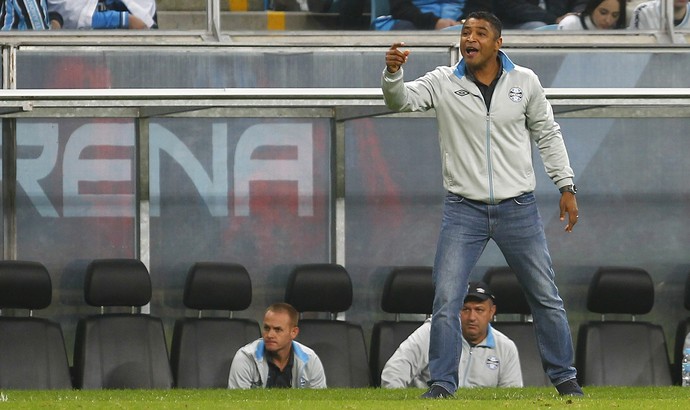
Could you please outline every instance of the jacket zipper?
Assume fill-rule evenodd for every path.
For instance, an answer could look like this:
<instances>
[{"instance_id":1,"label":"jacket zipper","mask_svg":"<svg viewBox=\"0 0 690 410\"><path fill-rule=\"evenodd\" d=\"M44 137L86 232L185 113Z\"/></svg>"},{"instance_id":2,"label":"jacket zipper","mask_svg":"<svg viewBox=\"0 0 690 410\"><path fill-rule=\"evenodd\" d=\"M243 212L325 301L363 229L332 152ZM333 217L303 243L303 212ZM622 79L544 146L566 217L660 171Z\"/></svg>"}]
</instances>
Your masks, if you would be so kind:
<instances>
[{"instance_id":1,"label":"jacket zipper","mask_svg":"<svg viewBox=\"0 0 690 410\"><path fill-rule=\"evenodd\" d=\"M489 198L489 203L494 205L494 194L492 165L491 148L491 122L490 113L488 109L485 117L486 129L486 157L487 163Z\"/></svg>"}]
</instances>

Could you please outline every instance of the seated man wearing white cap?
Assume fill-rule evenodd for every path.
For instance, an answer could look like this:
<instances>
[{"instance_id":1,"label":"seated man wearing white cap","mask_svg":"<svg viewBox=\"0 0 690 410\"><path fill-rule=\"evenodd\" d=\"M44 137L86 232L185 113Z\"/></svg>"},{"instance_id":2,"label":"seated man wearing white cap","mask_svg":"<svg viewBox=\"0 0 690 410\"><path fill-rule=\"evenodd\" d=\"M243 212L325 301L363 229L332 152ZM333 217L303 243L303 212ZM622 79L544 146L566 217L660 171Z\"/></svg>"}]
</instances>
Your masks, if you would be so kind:
<instances>
[{"instance_id":1,"label":"seated man wearing white cap","mask_svg":"<svg viewBox=\"0 0 690 410\"><path fill-rule=\"evenodd\" d=\"M484 282L471 282L460 315L462 334L462 352L459 367L459 375L460 387L522 387L523 383L518 352L515 343L502 333L491 327L490 323L496 311L495 298ZM427 320L403 342L385 365L381 377L381 387L386 388L403 388L408 387L427 388L429 377L429 346L431 319Z\"/></svg>"}]
</instances>

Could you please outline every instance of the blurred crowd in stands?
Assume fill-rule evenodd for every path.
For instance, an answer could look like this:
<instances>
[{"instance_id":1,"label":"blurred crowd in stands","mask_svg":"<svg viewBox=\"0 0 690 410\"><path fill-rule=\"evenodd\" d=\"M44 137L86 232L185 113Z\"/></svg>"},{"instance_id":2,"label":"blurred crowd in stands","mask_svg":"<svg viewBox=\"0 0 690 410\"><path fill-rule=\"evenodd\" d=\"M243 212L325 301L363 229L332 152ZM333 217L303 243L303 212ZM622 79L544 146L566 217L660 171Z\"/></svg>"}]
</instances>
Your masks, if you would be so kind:
<instances>
[{"instance_id":1,"label":"blurred crowd in stands","mask_svg":"<svg viewBox=\"0 0 690 410\"><path fill-rule=\"evenodd\" d=\"M337 28L348 30L368 29L379 30L437 30L460 29L465 16L474 11L490 11L497 15L506 29L539 30L561 30L660 29L661 17L664 13L665 0L269 0L264 3L267 10L290 12L294 11L335 14L339 16ZM158 29L156 0L3 0L0 10L2 30L95 29ZM673 6L673 26L680 29L689 27L689 0L669 0Z\"/></svg>"},{"instance_id":2,"label":"blurred crowd in stands","mask_svg":"<svg viewBox=\"0 0 690 410\"><path fill-rule=\"evenodd\" d=\"M377 17L372 24L376 30L408 30L412 29L425 30L459 29L465 16L474 11L490 11L497 15L507 29L572 30L643 29L659 29L665 1L659 0L467 0L387 0L389 4L389 14ZM673 2L674 27L679 28L688 28L689 10L688 0L667 0Z\"/></svg>"},{"instance_id":3,"label":"blurred crowd in stands","mask_svg":"<svg viewBox=\"0 0 690 410\"><path fill-rule=\"evenodd\" d=\"M156 0L4 0L0 9L0 19L2 23L2 30L32 30L65 29L146 29L157 28L156 17Z\"/></svg>"}]
</instances>

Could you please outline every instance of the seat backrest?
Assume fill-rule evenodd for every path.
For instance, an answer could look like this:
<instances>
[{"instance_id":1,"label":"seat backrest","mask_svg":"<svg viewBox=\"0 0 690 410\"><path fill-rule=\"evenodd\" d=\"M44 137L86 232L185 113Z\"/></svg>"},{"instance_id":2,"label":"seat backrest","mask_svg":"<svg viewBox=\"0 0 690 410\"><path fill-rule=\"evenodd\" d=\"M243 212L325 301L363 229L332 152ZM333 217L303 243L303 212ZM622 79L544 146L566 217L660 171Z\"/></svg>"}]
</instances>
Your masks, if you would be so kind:
<instances>
[{"instance_id":1,"label":"seat backrest","mask_svg":"<svg viewBox=\"0 0 690 410\"><path fill-rule=\"evenodd\" d=\"M576 355L576 364L582 385L661 386L672 384L666 340L661 326L647 322L633 321L589 321L579 327ZM598 269L590 283L587 299L587 307L589 311L602 314L627 314L636 315L650 312L654 302L654 286L650 275L644 269L612 267Z\"/></svg>"},{"instance_id":2,"label":"seat backrest","mask_svg":"<svg viewBox=\"0 0 690 410\"><path fill-rule=\"evenodd\" d=\"M396 320L385 320L376 322L373 327L369 354L372 383L375 387L380 386L381 373L386 363L402 342L422 324L423 320L409 321L399 321L399 314L416 314L431 315L433 306L433 299L434 293L432 279L432 267L424 266L394 267L389 273L384 284L381 301L381 307L384 312L396 314Z\"/></svg>"},{"instance_id":3,"label":"seat backrest","mask_svg":"<svg viewBox=\"0 0 690 410\"><path fill-rule=\"evenodd\" d=\"M78 321L75 342L74 361L75 387L83 389L105 389L109 388L126 389L167 389L172 387L173 381L168 355L166 340L162 322L159 318L147 314L133 313L105 313L84 318ZM140 307L150 302L151 294L151 280L147 269L141 261L133 259L101 259L93 261L88 265L85 278L84 293L86 302L91 306L110 307Z\"/></svg>"},{"instance_id":4,"label":"seat backrest","mask_svg":"<svg viewBox=\"0 0 690 410\"><path fill-rule=\"evenodd\" d=\"M234 318L211 317L205 318L200 317L202 310L219 310L231 312L245 310L250 306L252 298L252 286L249 274L243 265L229 263L200 262L194 264L189 270L184 290L183 303L187 308L199 310L199 317L178 319L175 324L171 348L171 365L177 388L225 388L228 384L228 377L233 357L238 349L261 336L259 325L255 320Z\"/></svg>"},{"instance_id":5,"label":"seat backrest","mask_svg":"<svg viewBox=\"0 0 690 410\"><path fill-rule=\"evenodd\" d=\"M581 326L578 335L576 360L579 378L583 385L598 386L610 385L615 386L666 386L672 384L667 348L662 326L644 322L632 322L610 321L608 322L590 322Z\"/></svg>"},{"instance_id":6,"label":"seat backrest","mask_svg":"<svg viewBox=\"0 0 690 410\"><path fill-rule=\"evenodd\" d=\"M523 320L517 320L504 321L499 318L503 315L519 315L524 318L531 314L529 305L516 276L509 267L497 267L488 269L482 280L488 285L495 297L497 309L497 320L492 323L493 327L508 336L516 345L518 349L524 386L550 386L551 382L543 369L541 358L538 348L533 323Z\"/></svg>"},{"instance_id":7,"label":"seat backrest","mask_svg":"<svg viewBox=\"0 0 690 410\"><path fill-rule=\"evenodd\" d=\"M494 295L497 308L497 315L512 314L518 314L524 316L531 315L531 310L521 286L514 272L508 267L493 267L488 269L483 277L483 281L488 285Z\"/></svg>"},{"instance_id":8,"label":"seat backrest","mask_svg":"<svg viewBox=\"0 0 690 410\"><path fill-rule=\"evenodd\" d=\"M72 389L72 383L70 377L68 360L62 331L59 324L50 320L32 317L0 317L0 389L29 389L34 390L57 389ZM0 309L27 309L31 311L48 307L52 299L52 283L47 269L40 263L33 262L0 260Z\"/></svg>"},{"instance_id":9,"label":"seat backrest","mask_svg":"<svg viewBox=\"0 0 690 410\"><path fill-rule=\"evenodd\" d=\"M323 364L328 387L366 387L370 385L366 345L361 325L339 320L313 319L301 319L299 323L300 330L297 340L315 351ZM335 264L306 264L296 266L290 274L286 290L285 301L295 307L300 313L309 312L328 312L332 314L346 311L352 305L352 284L349 275L343 266Z\"/></svg>"}]
</instances>

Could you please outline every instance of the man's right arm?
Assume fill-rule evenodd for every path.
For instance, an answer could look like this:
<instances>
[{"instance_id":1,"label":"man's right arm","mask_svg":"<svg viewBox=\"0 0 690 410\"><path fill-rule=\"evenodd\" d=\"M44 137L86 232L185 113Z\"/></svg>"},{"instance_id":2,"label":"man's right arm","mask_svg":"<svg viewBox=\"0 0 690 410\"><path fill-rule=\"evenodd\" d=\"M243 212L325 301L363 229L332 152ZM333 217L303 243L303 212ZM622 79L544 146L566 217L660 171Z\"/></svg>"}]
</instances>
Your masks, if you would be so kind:
<instances>
[{"instance_id":1,"label":"man's right arm","mask_svg":"<svg viewBox=\"0 0 690 410\"><path fill-rule=\"evenodd\" d=\"M228 385L228 389L247 389L252 388L254 383L253 370L255 366L250 357L249 357L240 350L234 356L229 374Z\"/></svg>"},{"instance_id":2,"label":"man's right arm","mask_svg":"<svg viewBox=\"0 0 690 410\"><path fill-rule=\"evenodd\" d=\"M385 365L381 375L381 388L398 388L415 387L414 380L422 374L423 369L428 366L428 354L430 334L430 323L425 323L408 337L398 348Z\"/></svg>"},{"instance_id":3,"label":"man's right arm","mask_svg":"<svg viewBox=\"0 0 690 410\"><path fill-rule=\"evenodd\" d=\"M654 29L658 28L659 16L656 12L655 5L648 2L637 4L632 14L628 28L631 29L639 29L643 30L650 29Z\"/></svg>"}]
</instances>

